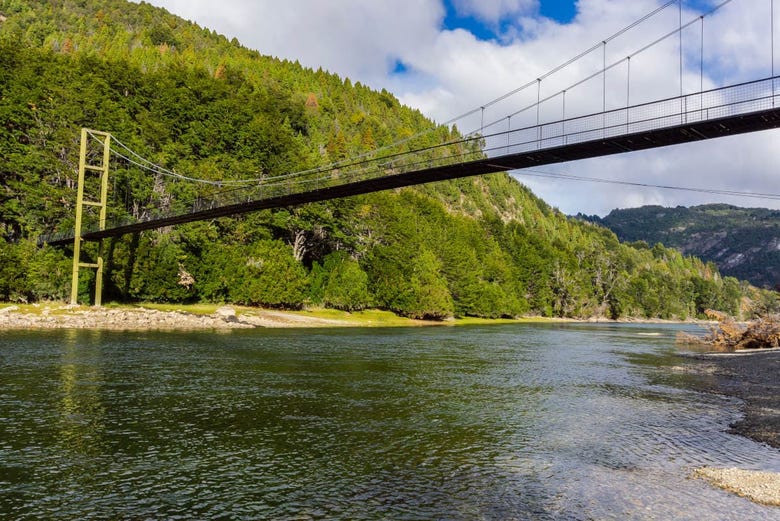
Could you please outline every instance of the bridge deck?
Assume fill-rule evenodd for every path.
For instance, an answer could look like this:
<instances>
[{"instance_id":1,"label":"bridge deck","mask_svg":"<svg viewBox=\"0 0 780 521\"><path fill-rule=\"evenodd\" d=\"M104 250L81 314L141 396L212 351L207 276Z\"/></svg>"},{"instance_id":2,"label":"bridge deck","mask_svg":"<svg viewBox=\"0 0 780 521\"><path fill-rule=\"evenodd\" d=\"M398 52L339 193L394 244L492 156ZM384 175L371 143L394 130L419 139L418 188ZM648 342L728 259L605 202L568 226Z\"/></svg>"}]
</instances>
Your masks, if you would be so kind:
<instances>
[{"instance_id":1,"label":"bridge deck","mask_svg":"<svg viewBox=\"0 0 780 521\"><path fill-rule=\"evenodd\" d=\"M173 225L245 213L265 209L285 207L431 182L512 170L654 148L780 127L780 108L772 108L749 113L683 124L606 138L483 159L464 163L436 167L359 181L313 190L217 207L195 212L129 224L83 234L84 240L96 240ZM74 241L72 237L49 241L53 245L62 245Z\"/></svg>"}]
</instances>

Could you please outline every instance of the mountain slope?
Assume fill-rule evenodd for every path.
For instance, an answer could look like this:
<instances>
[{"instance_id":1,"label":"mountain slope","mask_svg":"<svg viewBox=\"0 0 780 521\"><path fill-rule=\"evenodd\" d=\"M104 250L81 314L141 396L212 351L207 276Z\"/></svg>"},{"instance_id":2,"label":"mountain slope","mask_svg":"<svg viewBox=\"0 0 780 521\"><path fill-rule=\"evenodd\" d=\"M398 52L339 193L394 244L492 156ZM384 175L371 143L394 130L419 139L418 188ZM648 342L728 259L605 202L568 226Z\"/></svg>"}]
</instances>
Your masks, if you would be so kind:
<instances>
[{"instance_id":1,"label":"mountain slope","mask_svg":"<svg viewBox=\"0 0 780 521\"><path fill-rule=\"evenodd\" d=\"M151 6L116 0L0 0L0 119L0 152L0 300L28 300L66 297L70 272L68 252L30 246L38 233L71 227L80 126L109 131L143 156L178 172L213 180L280 175L343 159L409 137L406 147L425 147L458 137L458 130L435 125L385 92L376 92L332 74L267 57ZM119 300L222 301L280 307L323 305L352 310L373 306L420 318L443 318L454 315L495 316L537 315L687 318L712 307L736 314L774 305L770 297L730 278L722 278L714 267L662 247L646 248L620 244L612 231L562 216L504 173L192 224L107 242L107 298ZM112 166L111 213L120 218L138 216L147 204L187 208L198 197L211 197L214 187L194 187L148 173L121 159ZM82 276L81 299L87 300L91 282L88 272ZM85 244L86 255L96 254L95 244Z\"/></svg>"},{"instance_id":2,"label":"mountain slope","mask_svg":"<svg viewBox=\"0 0 780 521\"><path fill-rule=\"evenodd\" d=\"M611 229L624 241L644 241L650 244L660 243L678 250L687 255L692 255L715 263L723 274L750 281L757 286L772 288L780 286L780 211L757 208L743 208L722 204L713 204L691 207L664 208L659 206L648 206L640 208L615 210L602 219L597 218L593 220Z\"/></svg>"}]
</instances>

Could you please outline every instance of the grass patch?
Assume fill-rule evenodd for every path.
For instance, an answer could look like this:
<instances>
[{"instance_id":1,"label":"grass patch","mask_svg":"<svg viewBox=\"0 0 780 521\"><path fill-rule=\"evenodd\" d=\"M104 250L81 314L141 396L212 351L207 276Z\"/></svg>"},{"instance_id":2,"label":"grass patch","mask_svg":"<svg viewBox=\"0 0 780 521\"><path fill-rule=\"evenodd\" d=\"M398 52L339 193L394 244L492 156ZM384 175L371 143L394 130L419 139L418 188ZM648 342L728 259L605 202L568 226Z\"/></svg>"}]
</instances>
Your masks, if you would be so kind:
<instances>
[{"instance_id":1,"label":"grass patch","mask_svg":"<svg viewBox=\"0 0 780 521\"><path fill-rule=\"evenodd\" d=\"M33 315L39 316L44 314L57 315L65 314L77 311L89 310L91 308L84 306L69 307L65 302L41 302L43 303L26 304L0 303L0 310L8 308L12 308L14 313Z\"/></svg>"},{"instance_id":2,"label":"grass patch","mask_svg":"<svg viewBox=\"0 0 780 521\"><path fill-rule=\"evenodd\" d=\"M413 320L405 317L399 316L389 311L373 309L351 312L327 308L310 308L305 310L295 311L284 311L282 312L297 316L342 322L347 326L362 327L409 327L433 323ZM447 324L447 322L442 322L442 324ZM257 311L266 311L257 309Z\"/></svg>"},{"instance_id":3,"label":"grass patch","mask_svg":"<svg viewBox=\"0 0 780 521\"><path fill-rule=\"evenodd\" d=\"M534 317L515 319L509 319L503 318L495 319L471 317L466 317L441 321L421 321L399 316L389 311L374 309L352 312L348 312L325 308L312 308L306 310L289 312L298 315L331 320L337 320L354 323L361 327L411 327L425 325L460 326L502 324L533 323L540 323L551 322L555 320L542 317Z\"/></svg>"},{"instance_id":4,"label":"grass patch","mask_svg":"<svg viewBox=\"0 0 780 521\"><path fill-rule=\"evenodd\" d=\"M176 312L187 313L197 315L210 315L215 313L217 309L223 306L222 304L199 303L195 304L179 304L157 303L141 303L132 305L112 304L106 307L121 309L147 309L164 312ZM238 307L232 306L238 312Z\"/></svg>"}]
</instances>

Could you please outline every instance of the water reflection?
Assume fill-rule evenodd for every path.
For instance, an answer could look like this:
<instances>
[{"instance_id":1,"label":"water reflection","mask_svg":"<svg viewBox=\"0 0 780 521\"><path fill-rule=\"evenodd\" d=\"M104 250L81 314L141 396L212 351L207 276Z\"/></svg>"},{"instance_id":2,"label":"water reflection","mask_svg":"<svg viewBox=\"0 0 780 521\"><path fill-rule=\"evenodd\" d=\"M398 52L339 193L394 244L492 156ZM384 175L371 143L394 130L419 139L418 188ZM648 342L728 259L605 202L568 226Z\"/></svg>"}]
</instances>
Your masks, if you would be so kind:
<instances>
[{"instance_id":1,"label":"water reflection","mask_svg":"<svg viewBox=\"0 0 780 521\"><path fill-rule=\"evenodd\" d=\"M81 332L74 330L66 330L63 334L61 364L60 362L59 417L58 426L60 443L63 450L63 456L74 455L94 456L103 452L103 434L105 430L105 408L102 402L102 389L104 378L101 368L101 331Z\"/></svg>"}]
</instances>

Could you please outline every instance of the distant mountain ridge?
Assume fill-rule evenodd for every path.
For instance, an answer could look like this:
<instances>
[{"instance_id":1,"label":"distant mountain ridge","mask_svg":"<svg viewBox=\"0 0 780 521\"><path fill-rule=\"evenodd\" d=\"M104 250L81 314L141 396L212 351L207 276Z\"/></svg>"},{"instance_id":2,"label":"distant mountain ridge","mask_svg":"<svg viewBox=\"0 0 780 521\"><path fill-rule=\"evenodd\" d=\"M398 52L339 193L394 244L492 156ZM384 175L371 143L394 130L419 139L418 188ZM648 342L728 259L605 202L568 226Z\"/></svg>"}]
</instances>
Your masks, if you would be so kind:
<instances>
[{"instance_id":1,"label":"distant mountain ridge","mask_svg":"<svg viewBox=\"0 0 780 521\"><path fill-rule=\"evenodd\" d=\"M611 229L624 242L644 241L651 245L658 243L677 249L684 254L698 257L715 263L723 274L749 281L758 286L769 288L780 287L780 211L761 208L744 208L723 204L709 204L700 206L667 208L660 206L647 206L630 209L616 209L602 219L596 216L579 216Z\"/></svg>"}]
</instances>

